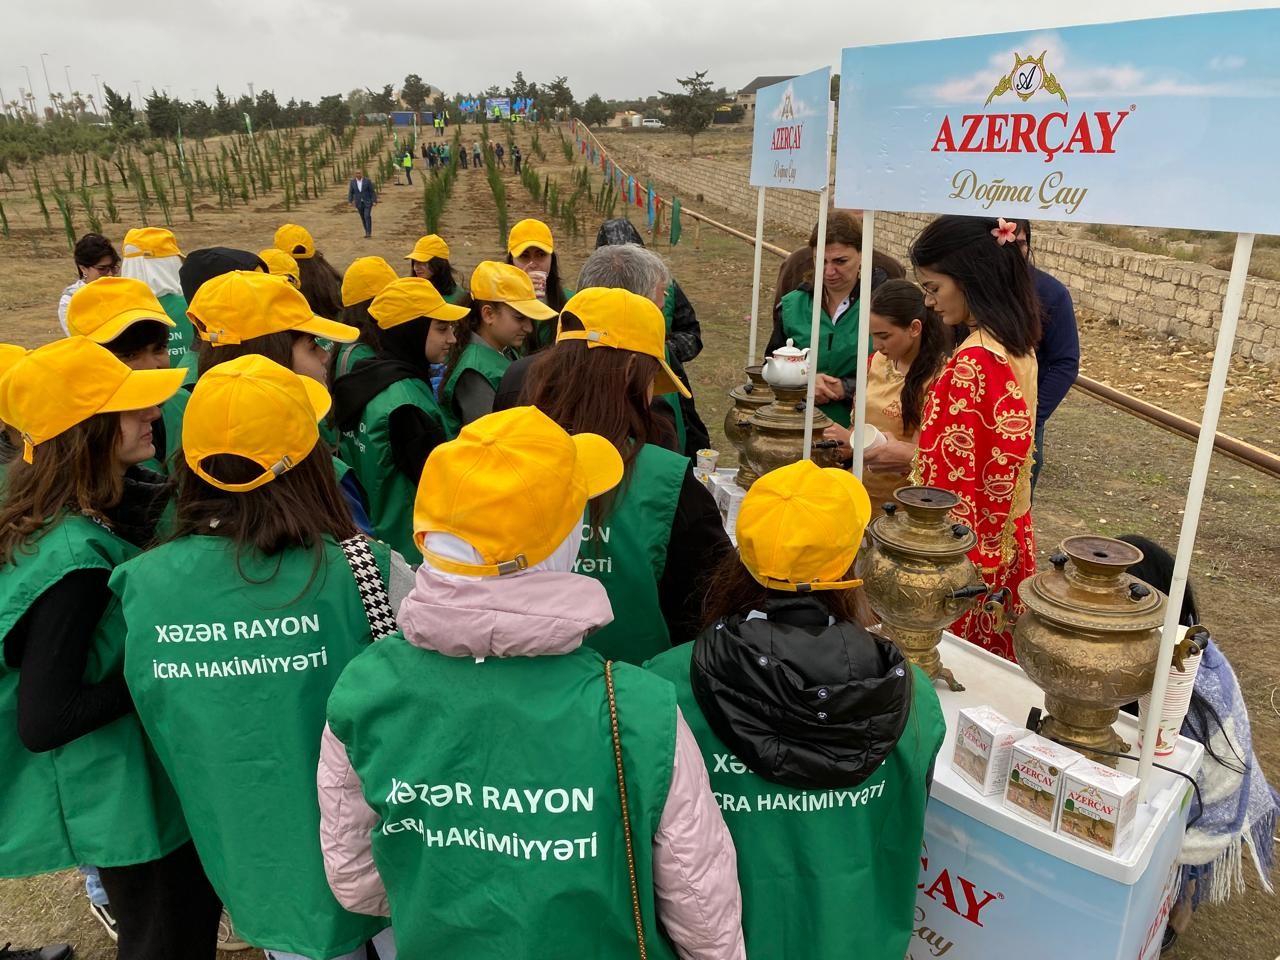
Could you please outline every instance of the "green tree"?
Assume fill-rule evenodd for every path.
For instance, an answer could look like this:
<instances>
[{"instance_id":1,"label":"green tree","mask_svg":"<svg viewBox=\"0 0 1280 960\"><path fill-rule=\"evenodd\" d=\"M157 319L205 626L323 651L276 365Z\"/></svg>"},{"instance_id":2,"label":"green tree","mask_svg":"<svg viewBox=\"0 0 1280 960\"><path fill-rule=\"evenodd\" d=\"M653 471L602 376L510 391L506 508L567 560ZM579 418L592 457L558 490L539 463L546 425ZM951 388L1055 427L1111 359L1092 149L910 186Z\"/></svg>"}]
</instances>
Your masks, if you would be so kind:
<instances>
[{"instance_id":1,"label":"green tree","mask_svg":"<svg viewBox=\"0 0 1280 960\"><path fill-rule=\"evenodd\" d=\"M165 94L153 89L150 95L146 98L145 107L148 127L152 136L163 138L171 138L176 135L181 119L181 101L172 99Z\"/></svg>"},{"instance_id":2,"label":"green tree","mask_svg":"<svg viewBox=\"0 0 1280 960\"><path fill-rule=\"evenodd\" d=\"M366 108L360 112L380 113L389 114L392 110L396 109L397 101L394 84L385 84L378 93L368 89L364 91L367 95Z\"/></svg>"},{"instance_id":3,"label":"green tree","mask_svg":"<svg viewBox=\"0 0 1280 960\"><path fill-rule=\"evenodd\" d=\"M281 122L282 110L273 91L269 90L263 90L257 94L252 115L255 129L276 125Z\"/></svg>"},{"instance_id":4,"label":"green tree","mask_svg":"<svg viewBox=\"0 0 1280 960\"><path fill-rule=\"evenodd\" d=\"M693 155L695 137L712 123L719 100L706 77L708 71L704 70L677 81L683 89L683 93L672 93L660 91L668 117L667 124L677 131L690 137L690 155Z\"/></svg>"},{"instance_id":5,"label":"green tree","mask_svg":"<svg viewBox=\"0 0 1280 960\"><path fill-rule=\"evenodd\" d=\"M582 106L581 114L582 120L590 126L601 126L613 116L615 111L610 108L598 94L592 93L587 99Z\"/></svg>"},{"instance_id":6,"label":"green tree","mask_svg":"<svg viewBox=\"0 0 1280 960\"><path fill-rule=\"evenodd\" d=\"M839 102L840 88L840 73L832 73L830 79L830 99L837 103Z\"/></svg>"},{"instance_id":7,"label":"green tree","mask_svg":"<svg viewBox=\"0 0 1280 960\"><path fill-rule=\"evenodd\" d=\"M385 110L373 110L373 99L376 95L365 89L357 88L350 91L343 100L349 116L358 116L368 113L380 112L387 113L392 108L388 105ZM388 104L394 100L393 95L387 90Z\"/></svg>"},{"instance_id":8,"label":"green tree","mask_svg":"<svg viewBox=\"0 0 1280 960\"><path fill-rule=\"evenodd\" d=\"M184 136L201 139L211 135L214 131L214 112L210 105L202 100L198 99L189 104L185 104L182 113L182 127Z\"/></svg>"},{"instance_id":9,"label":"green tree","mask_svg":"<svg viewBox=\"0 0 1280 960\"><path fill-rule=\"evenodd\" d=\"M114 129L120 132L128 131L135 123L134 109L131 95L127 94L122 97L108 85L104 84L105 105L109 122Z\"/></svg>"},{"instance_id":10,"label":"green tree","mask_svg":"<svg viewBox=\"0 0 1280 960\"><path fill-rule=\"evenodd\" d=\"M557 110L571 111L574 105L574 99L566 76L557 76L552 83L545 85L542 95L548 106Z\"/></svg>"},{"instance_id":11,"label":"green tree","mask_svg":"<svg viewBox=\"0 0 1280 960\"><path fill-rule=\"evenodd\" d=\"M430 87L423 82L422 78L417 73L411 73L405 77L401 93L401 98L410 111L422 111L430 93Z\"/></svg>"},{"instance_id":12,"label":"green tree","mask_svg":"<svg viewBox=\"0 0 1280 960\"><path fill-rule=\"evenodd\" d=\"M341 135L350 121L351 115L343 96L338 93L321 98L316 109L316 118L319 123L327 127L336 135Z\"/></svg>"},{"instance_id":13,"label":"green tree","mask_svg":"<svg viewBox=\"0 0 1280 960\"><path fill-rule=\"evenodd\" d=\"M214 128L218 133L227 134L234 132L239 126L241 121L237 114L233 102L217 87L215 91L215 100L213 106L213 122Z\"/></svg>"}]
</instances>

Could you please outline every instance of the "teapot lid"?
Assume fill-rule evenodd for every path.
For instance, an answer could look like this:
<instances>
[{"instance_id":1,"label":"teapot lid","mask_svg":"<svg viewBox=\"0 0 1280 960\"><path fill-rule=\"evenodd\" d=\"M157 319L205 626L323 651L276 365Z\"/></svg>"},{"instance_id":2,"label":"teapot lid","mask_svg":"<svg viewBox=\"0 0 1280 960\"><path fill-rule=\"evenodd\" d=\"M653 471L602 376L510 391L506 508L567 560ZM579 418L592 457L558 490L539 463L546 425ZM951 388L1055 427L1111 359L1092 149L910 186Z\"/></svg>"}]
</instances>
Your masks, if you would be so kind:
<instances>
[{"instance_id":1,"label":"teapot lid","mask_svg":"<svg viewBox=\"0 0 1280 960\"><path fill-rule=\"evenodd\" d=\"M771 356L784 358L803 357L808 353L807 347L803 350L796 348L792 338L788 338L785 345L774 350Z\"/></svg>"}]
</instances>

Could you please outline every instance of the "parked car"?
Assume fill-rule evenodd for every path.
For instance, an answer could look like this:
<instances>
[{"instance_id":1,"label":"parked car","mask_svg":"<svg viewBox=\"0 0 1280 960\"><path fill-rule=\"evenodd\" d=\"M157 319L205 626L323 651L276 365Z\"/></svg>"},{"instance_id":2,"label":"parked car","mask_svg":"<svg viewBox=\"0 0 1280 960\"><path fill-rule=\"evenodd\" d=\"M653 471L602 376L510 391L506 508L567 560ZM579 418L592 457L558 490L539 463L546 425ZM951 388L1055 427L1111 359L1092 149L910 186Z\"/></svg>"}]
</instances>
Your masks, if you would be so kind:
<instances>
[{"instance_id":1,"label":"parked car","mask_svg":"<svg viewBox=\"0 0 1280 960\"><path fill-rule=\"evenodd\" d=\"M642 120L642 127L647 128L662 128L666 125L660 119L654 118L646 118Z\"/></svg>"}]
</instances>

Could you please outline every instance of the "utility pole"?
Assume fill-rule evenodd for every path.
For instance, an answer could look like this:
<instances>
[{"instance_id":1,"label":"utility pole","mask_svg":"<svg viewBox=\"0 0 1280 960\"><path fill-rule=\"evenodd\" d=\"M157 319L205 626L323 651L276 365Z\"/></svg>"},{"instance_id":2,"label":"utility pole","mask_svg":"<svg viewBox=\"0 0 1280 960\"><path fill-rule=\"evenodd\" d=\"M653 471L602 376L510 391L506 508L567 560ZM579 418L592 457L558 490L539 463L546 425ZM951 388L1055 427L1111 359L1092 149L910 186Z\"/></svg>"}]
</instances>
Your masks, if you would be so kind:
<instances>
[{"instance_id":1,"label":"utility pole","mask_svg":"<svg viewBox=\"0 0 1280 960\"><path fill-rule=\"evenodd\" d=\"M136 79L132 81L134 83L138 98L137 105L137 109L142 109L143 102L140 87L140 81Z\"/></svg>"},{"instance_id":2,"label":"utility pole","mask_svg":"<svg viewBox=\"0 0 1280 960\"><path fill-rule=\"evenodd\" d=\"M71 112L72 119L75 118L76 107L74 102L73 91L69 73L70 65L64 65L64 74L67 85L67 104Z\"/></svg>"},{"instance_id":3,"label":"utility pole","mask_svg":"<svg viewBox=\"0 0 1280 960\"><path fill-rule=\"evenodd\" d=\"M248 83L249 96L251 101L256 102L253 81Z\"/></svg>"},{"instance_id":4,"label":"utility pole","mask_svg":"<svg viewBox=\"0 0 1280 960\"><path fill-rule=\"evenodd\" d=\"M25 93L23 93L20 87L20 99L30 110L30 106L27 102L32 86L32 82L29 67L23 65L22 68L26 73L27 81L27 85ZM35 120L34 113L32 119Z\"/></svg>"},{"instance_id":5,"label":"utility pole","mask_svg":"<svg viewBox=\"0 0 1280 960\"><path fill-rule=\"evenodd\" d=\"M49 55L47 52L41 54L41 62L44 78L46 82L46 88L51 110L54 108L54 102L52 96L52 91L47 72L47 65L45 61Z\"/></svg>"},{"instance_id":6,"label":"utility pole","mask_svg":"<svg viewBox=\"0 0 1280 960\"><path fill-rule=\"evenodd\" d=\"M95 73L92 76L95 82L97 89L97 100L98 112L100 115L103 108L103 97L99 74Z\"/></svg>"}]
</instances>

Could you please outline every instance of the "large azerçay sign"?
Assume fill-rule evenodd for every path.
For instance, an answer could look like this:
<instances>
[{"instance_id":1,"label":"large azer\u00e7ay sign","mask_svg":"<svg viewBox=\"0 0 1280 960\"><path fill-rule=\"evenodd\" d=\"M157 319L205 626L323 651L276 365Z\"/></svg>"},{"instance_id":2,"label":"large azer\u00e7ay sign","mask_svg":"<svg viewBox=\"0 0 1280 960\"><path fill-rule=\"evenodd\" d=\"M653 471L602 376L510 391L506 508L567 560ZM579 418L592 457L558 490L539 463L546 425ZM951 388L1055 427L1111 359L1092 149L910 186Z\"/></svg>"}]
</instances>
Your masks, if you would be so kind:
<instances>
[{"instance_id":1,"label":"large azer\u00e7ay sign","mask_svg":"<svg viewBox=\"0 0 1280 960\"><path fill-rule=\"evenodd\" d=\"M1280 233L1280 192L1270 186L1280 148L1280 9L1187 16L1050 30L844 49L842 61L835 200L841 207L1150 225L1263 233Z\"/></svg>"}]
</instances>

